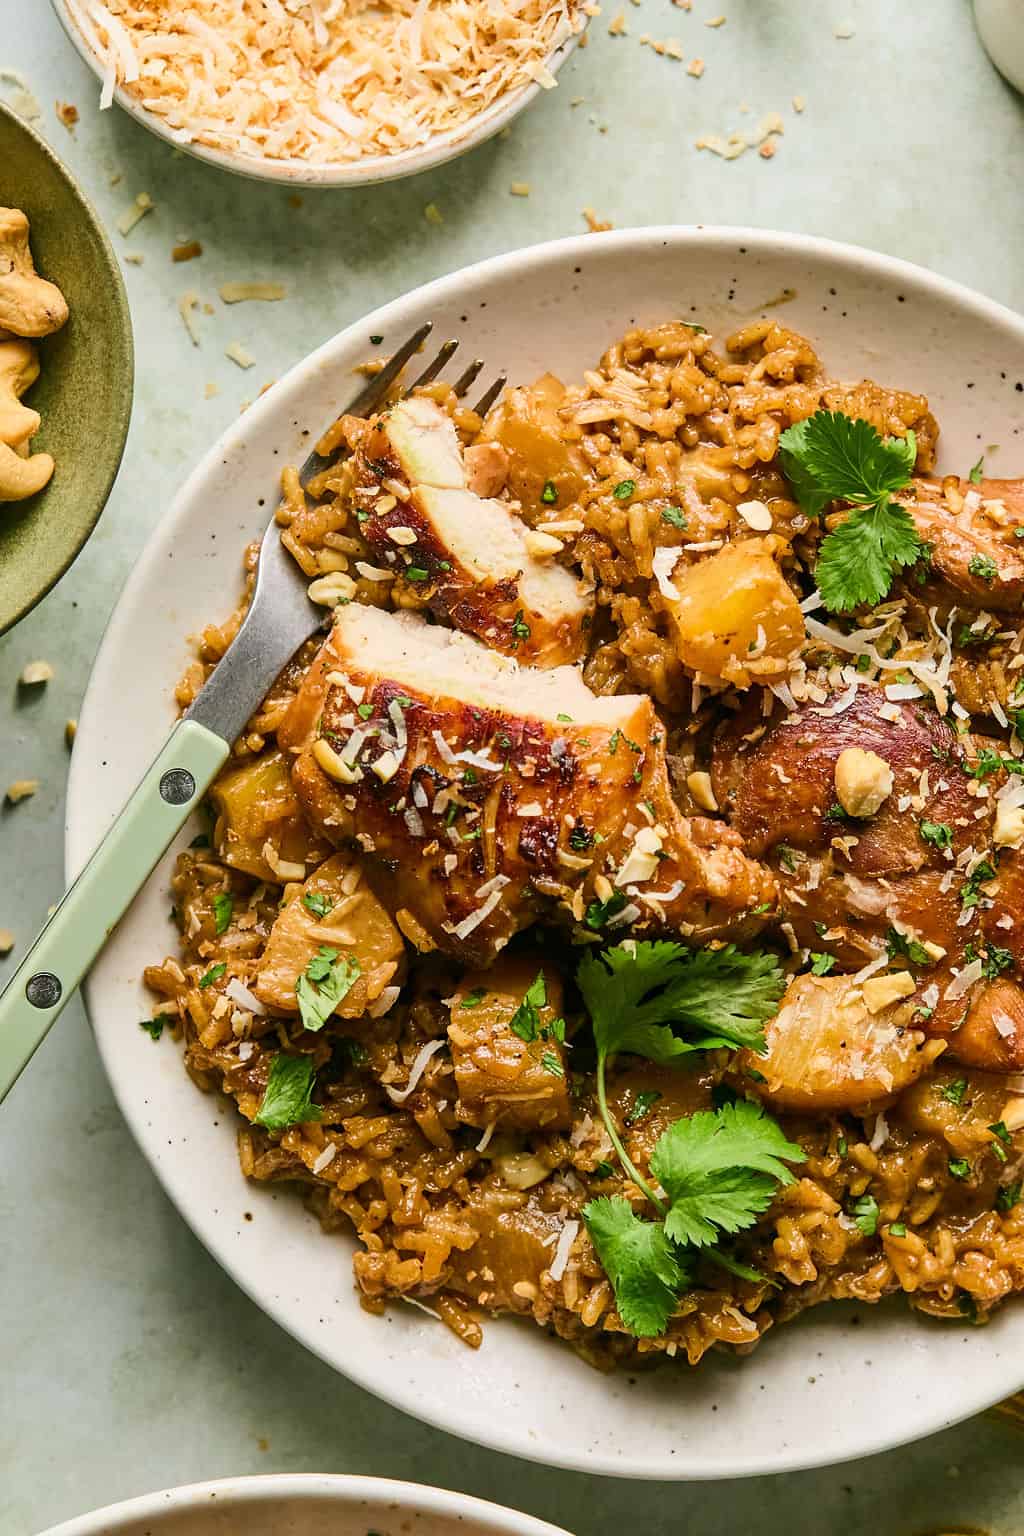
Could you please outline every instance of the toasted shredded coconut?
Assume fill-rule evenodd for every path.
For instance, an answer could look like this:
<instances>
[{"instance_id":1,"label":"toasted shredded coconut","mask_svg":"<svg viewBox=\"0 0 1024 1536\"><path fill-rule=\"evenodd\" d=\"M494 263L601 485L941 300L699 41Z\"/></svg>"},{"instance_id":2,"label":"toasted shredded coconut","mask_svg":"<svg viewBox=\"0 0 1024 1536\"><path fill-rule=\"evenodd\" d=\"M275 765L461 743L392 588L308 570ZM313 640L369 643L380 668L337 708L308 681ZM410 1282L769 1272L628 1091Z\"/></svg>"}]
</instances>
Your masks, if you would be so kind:
<instances>
[{"instance_id":1,"label":"toasted shredded coconut","mask_svg":"<svg viewBox=\"0 0 1024 1536\"><path fill-rule=\"evenodd\" d=\"M224 989L224 994L241 1007L256 1015L265 1015L267 1010L263 1003L236 977L231 977Z\"/></svg>"},{"instance_id":2,"label":"toasted shredded coconut","mask_svg":"<svg viewBox=\"0 0 1024 1536\"><path fill-rule=\"evenodd\" d=\"M412 1064L407 1086L399 1091L385 1084L386 1092L393 1103L402 1104L412 1095L430 1060L446 1043L445 1037L424 1043L418 1052Z\"/></svg>"},{"instance_id":3,"label":"toasted shredded coconut","mask_svg":"<svg viewBox=\"0 0 1024 1536\"><path fill-rule=\"evenodd\" d=\"M549 1270L552 1280L560 1281L564 1274L572 1246L579 1231L580 1223L576 1220L571 1220L564 1223L559 1235L553 1259Z\"/></svg>"},{"instance_id":4,"label":"toasted shredded coconut","mask_svg":"<svg viewBox=\"0 0 1024 1536\"><path fill-rule=\"evenodd\" d=\"M71 16L104 69L101 105L109 106L115 84L164 122L180 143L196 142L254 158L319 164L346 163L412 149L467 122L507 93L532 82L548 88L556 83L546 61L585 22L575 0L522 0L500 5L482 0L349 0L196 0L173 11L163 0L68 0Z\"/></svg>"}]
</instances>

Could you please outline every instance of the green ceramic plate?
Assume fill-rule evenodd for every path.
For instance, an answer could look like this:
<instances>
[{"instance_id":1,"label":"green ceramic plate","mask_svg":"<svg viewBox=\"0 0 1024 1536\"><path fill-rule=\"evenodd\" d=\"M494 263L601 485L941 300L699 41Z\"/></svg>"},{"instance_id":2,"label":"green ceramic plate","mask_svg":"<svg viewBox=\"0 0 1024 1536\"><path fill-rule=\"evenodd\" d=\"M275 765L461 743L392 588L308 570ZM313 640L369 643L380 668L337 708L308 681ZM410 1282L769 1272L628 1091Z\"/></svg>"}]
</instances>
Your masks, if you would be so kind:
<instances>
[{"instance_id":1,"label":"green ceramic plate","mask_svg":"<svg viewBox=\"0 0 1024 1536\"><path fill-rule=\"evenodd\" d=\"M42 415L42 425L32 447L49 451L57 462L53 479L39 495L18 503L0 503L0 634L28 612L65 572L90 535L108 498L123 452L131 411L133 379L133 348L129 310L118 263L97 216L71 176L43 140L0 103L0 205L21 208L30 220L32 249L38 270L63 289L71 318L60 332L39 342L41 376L25 398Z\"/></svg>"}]
</instances>

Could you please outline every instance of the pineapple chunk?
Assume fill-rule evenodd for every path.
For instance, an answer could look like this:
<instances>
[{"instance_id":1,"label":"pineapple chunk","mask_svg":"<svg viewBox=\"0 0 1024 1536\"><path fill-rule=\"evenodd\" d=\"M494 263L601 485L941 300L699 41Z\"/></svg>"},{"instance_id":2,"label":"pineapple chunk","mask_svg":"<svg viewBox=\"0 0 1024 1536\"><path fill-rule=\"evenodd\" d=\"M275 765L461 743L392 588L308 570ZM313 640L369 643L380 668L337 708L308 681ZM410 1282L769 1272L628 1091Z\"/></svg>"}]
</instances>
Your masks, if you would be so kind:
<instances>
[{"instance_id":1,"label":"pineapple chunk","mask_svg":"<svg viewBox=\"0 0 1024 1536\"><path fill-rule=\"evenodd\" d=\"M834 1111L855 1111L905 1090L923 1074L945 1047L945 1041L928 1039L911 1025L915 1004L900 999L873 1013L845 975L818 977L804 974L791 980L778 1014L766 1026L767 1053L763 1056L749 1050L739 1053L738 1066L759 1073L755 1092L771 1106L784 1110L825 1114Z\"/></svg>"},{"instance_id":2,"label":"pineapple chunk","mask_svg":"<svg viewBox=\"0 0 1024 1536\"><path fill-rule=\"evenodd\" d=\"M336 949L339 958L356 958L361 973L334 1011L342 1018L359 1018L395 977L404 958L404 943L390 916L365 883L359 864L345 855L336 854L326 860L283 907L272 928L252 991L269 1007L288 1012L296 1011L296 983L323 945Z\"/></svg>"},{"instance_id":3,"label":"pineapple chunk","mask_svg":"<svg viewBox=\"0 0 1024 1536\"><path fill-rule=\"evenodd\" d=\"M450 1001L451 1020L448 1031L458 1092L457 1116L466 1123L483 1127L495 1124L524 1131L567 1127L570 1123L564 1047L551 1031L562 1010L561 980L534 955L505 956L488 971L467 974ZM510 1026L542 968L547 1001L536 1008L536 1038L525 1039ZM533 1032L528 1021L519 1027L525 1035Z\"/></svg>"},{"instance_id":4,"label":"pineapple chunk","mask_svg":"<svg viewBox=\"0 0 1024 1536\"><path fill-rule=\"evenodd\" d=\"M788 585L775 558L780 541L772 537L738 541L689 566L677 567L670 580L676 596L663 598L673 626L678 656L685 666L746 688L756 679L783 675L804 638L804 622L797 598Z\"/></svg>"},{"instance_id":5,"label":"pineapple chunk","mask_svg":"<svg viewBox=\"0 0 1024 1536\"><path fill-rule=\"evenodd\" d=\"M330 851L329 846L309 829L292 788L289 759L280 751L271 751L220 774L209 793L217 816L212 840L220 858L231 867L267 881L276 883L304 878L307 866L319 863Z\"/></svg>"}]
</instances>

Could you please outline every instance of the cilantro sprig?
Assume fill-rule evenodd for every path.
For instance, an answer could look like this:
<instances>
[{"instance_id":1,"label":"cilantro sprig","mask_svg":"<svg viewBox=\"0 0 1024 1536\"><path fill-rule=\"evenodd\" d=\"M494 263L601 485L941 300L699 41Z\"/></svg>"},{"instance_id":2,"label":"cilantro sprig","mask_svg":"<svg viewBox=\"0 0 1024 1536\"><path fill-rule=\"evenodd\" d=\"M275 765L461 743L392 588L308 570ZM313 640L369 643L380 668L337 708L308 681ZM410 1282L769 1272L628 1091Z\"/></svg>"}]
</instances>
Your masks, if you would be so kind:
<instances>
[{"instance_id":1,"label":"cilantro sprig","mask_svg":"<svg viewBox=\"0 0 1024 1536\"><path fill-rule=\"evenodd\" d=\"M916 436L909 430L905 438L882 438L870 423L825 409L787 429L780 437L780 460L802 510L819 518L831 503L843 500L853 510L821 543L815 577L826 608L839 613L865 603L876 604L886 595L899 568L911 567L923 556L923 546L909 513L890 498L910 483L916 459Z\"/></svg>"},{"instance_id":2,"label":"cilantro sprig","mask_svg":"<svg viewBox=\"0 0 1024 1536\"><path fill-rule=\"evenodd\" d=\"M776 1012L786 981L775 957L766 953L741 954L733 946L694 952L677 943L659 942L629 943L583 958L576 979L591 1020L597 1053L597 1096L601 1117L624 1171L661 1219L645 1221L624 1196L602 1196L588 1203L583 1213L592 1241L615 1291L617 1308L626 1326L641 1337L662 1334L683 1287L691 1282L697 1249L747 1280L763 1278L714 1247L720 1237L746 1229L770 1203L778 1183L792 1180L785 1161L802 1161L804 1154L758 1106L743 1100L675 1122L658 1139L650 1157L650 1171L663 1193L659 1193L639 1172L625 1148L607 1101L607 1061L623 1051L665 1066L694 1051L723 1047L764 1049L763 1023Z\"/></svg>"}]
</instances>

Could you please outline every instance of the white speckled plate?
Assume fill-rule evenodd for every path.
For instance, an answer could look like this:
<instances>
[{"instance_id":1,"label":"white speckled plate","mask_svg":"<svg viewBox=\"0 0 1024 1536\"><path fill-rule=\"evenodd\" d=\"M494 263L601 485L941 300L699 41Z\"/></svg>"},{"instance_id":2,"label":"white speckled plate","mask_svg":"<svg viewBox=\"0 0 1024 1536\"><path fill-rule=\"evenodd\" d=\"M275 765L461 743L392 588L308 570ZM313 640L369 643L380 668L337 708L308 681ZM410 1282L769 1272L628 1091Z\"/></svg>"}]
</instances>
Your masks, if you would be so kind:
<instances>
[{"instance_id":1,"label":"white speckled plate","mask_svg":"<svg viewBox=\"0 0 1024 1536\"><path fill-rule=\"evenodd\" d=\"M559 1344L514 1319L489 1324L482 1349L473 1354L418 1310L395 1308L382 1321L361 1310L350 1278L348 1241L325 1237L294 1195L247 1186L238 1170L231 1114L192 1087L172 1041L154 1045L136 1022L150 1006L138 977L144 964L175 948L167 901L170 854L124 920L91 977L86 994L99 1048L125 1118L169 1194L201 1239L250 1296L307 1347L373 1392L448 1431L524 1457L589 1471L648 1478L719 1478L811 1466L879 1450L947 1426L1024 1386L1024 1306L1011 1304L984 1330L929 1321L900 1306L866 1309L822 1308L769 1337L746 1360L710 1359L692 1374L684 1364L638 1375L599 1375ZM369 335L383 334L385 349L429 316L441 335L460 334L468 351L523 381L546 369L574 377L630 324L673 316L698 320L720 335L761 314L788 289L794 297L772 314L812 336L829 368L844 378L870 377L927 393L942 425L942 466L963 470L985 449L990 473L1023 470L1024 321L987 300L919 269L862 251L800 237L752 231L666 228L583 237L497 258L419 289L352 326L299 365L231 427L182 488L127 584L102 645L82 714L70 781L67 863L74 875L150 760L173 718L172 686L189 656L184 637L227 612L238 587L241 549L265 524L281 466L304 456L303 428L322 429L353 392L352 368L370 353Z\"/></svg>"},{"instance_id":2,"label":"white speckled plate","mask_svg":"<svg viewBox=\"0 0 1024 1536\"><path fill-rule=\"evenodd\" d=\"M391 1480L347 1476L279 1474L257 1477L227 1479L165 1490L84 1515L58 1526L43 1536L241 1536L351 1536L492 1536L569 1536L565 1532L529 1516L457 1493Z\"/></svg>"}]
</instances>

